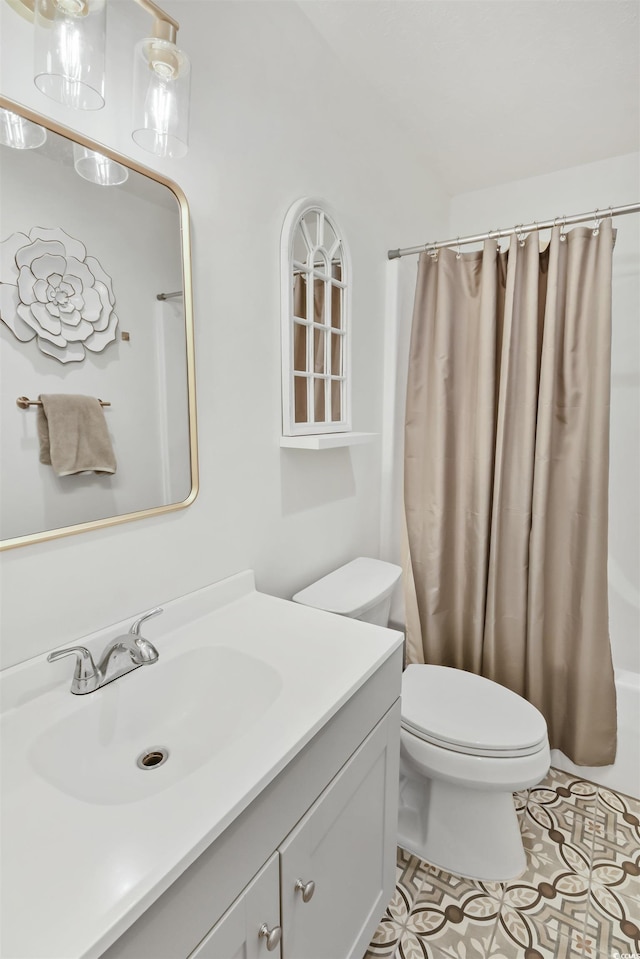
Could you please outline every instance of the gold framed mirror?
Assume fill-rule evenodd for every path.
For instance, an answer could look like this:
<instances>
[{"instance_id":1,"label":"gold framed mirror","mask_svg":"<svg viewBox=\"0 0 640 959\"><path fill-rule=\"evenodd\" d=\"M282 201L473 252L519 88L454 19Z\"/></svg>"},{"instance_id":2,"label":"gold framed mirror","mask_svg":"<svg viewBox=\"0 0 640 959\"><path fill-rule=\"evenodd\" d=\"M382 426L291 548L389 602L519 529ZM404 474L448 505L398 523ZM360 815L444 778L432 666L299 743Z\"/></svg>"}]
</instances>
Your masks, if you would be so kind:
<instances>
[{"instance_id":1,"label":"gold framed mirror","mask_svg":"<svg viewBox=\"0 0 640 959\"><path fill-rule=\"evenodd\" d=\"M177 184L121 155L0 96L0 423L2 450L0 465L0 549L9 549L189 507L198 491L194 340L189 213L186 197Z\"/></svg>"}]
</instances>

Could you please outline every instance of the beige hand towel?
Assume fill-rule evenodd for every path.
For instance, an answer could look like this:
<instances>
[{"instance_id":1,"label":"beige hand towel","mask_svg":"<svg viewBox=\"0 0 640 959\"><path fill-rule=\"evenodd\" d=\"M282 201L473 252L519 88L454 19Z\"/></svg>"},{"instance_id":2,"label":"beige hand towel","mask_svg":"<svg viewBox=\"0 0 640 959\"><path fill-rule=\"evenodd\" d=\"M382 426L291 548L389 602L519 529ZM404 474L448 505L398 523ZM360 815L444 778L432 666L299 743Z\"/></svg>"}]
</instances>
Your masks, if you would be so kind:
<instances>
[{"instance_id":1,"label":"beige hand towel","mask_svg":"<svg viewBox=\"0 0 640 959\"><path fill-rule=\"evenodd\" d=\"M42 406L38 407L37 424L40 446L40 463L51 465L57 475L62 476L89 471L112 474L116 472L116 461L108 431L103 409L98 399L89 396L60 394L43 395L39 396Z\"/></svg>"}]
</instances>

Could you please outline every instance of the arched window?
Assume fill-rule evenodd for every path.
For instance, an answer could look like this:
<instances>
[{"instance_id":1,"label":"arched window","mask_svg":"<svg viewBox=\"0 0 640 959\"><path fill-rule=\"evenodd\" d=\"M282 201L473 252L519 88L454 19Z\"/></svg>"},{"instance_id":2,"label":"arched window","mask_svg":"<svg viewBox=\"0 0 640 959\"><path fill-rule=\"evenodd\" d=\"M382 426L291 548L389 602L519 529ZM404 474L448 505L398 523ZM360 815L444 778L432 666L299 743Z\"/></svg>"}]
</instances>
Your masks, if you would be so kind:
<instances>
[{"instance_id":1,"label":"arched window","mask_svg":"<svg viewBox=\"0 0 640 959\"><path fill-rule=\"evenodd\" d=\"M281 248L282 292L282 353L283 437L351 431L350 376L350 267L349 254L333 213L324 201L306 198L295 203L288 212L283 228Z\"/></svg>"}]
</instances>

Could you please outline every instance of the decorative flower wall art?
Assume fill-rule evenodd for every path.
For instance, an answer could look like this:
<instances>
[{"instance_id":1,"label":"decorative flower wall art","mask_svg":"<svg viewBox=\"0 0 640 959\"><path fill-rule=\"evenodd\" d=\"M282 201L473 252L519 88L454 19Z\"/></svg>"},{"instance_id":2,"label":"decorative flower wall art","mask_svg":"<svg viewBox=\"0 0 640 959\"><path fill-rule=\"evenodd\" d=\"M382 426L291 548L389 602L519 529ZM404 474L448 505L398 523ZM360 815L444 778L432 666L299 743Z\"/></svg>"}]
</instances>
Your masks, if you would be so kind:
<instances>
[{"instance_id":1,"label":"decorative flower wall art","mask_svg":"<svg viewBox=\"0 0 640 959\"><path fill-rule=\"evenodd\" d=\"M86 351L100 352L115 339L118 319L113 311L115 304L111 280L95 257L88 256L85 245L59 228L49 229L35 227L28 233L16 232L0 243L0 318L20 341L26 342L36 338L37 345L43 353L64 363L83 361Z\"/></svg>"}]
</instances>

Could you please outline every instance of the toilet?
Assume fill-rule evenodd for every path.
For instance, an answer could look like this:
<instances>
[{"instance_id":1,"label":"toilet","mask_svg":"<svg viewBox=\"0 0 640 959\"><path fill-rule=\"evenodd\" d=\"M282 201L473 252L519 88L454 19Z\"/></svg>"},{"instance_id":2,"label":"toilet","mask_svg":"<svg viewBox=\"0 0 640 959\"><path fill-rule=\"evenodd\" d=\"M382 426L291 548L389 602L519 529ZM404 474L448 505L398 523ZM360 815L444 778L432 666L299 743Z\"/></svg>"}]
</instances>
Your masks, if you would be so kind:
<instances>
[{"instance_id":1,"label":"toilet","mask_svg":"<svg viewBox=\"0 0 640 959\"><path fill-rule=\"evenodd\" d=\"M456 875L483 881L504 881L521 876L527 865L512 793L541 782L550 767L550 753L546 723L538 709L514 692L480 675L444 666L417 664L407 666L402 679L400 779L398 845L427 862ZM388 624L392 595L401 574L400 566L360 556L292 596L295 602L384 626Z\"/></svg>"}]
</instances>

